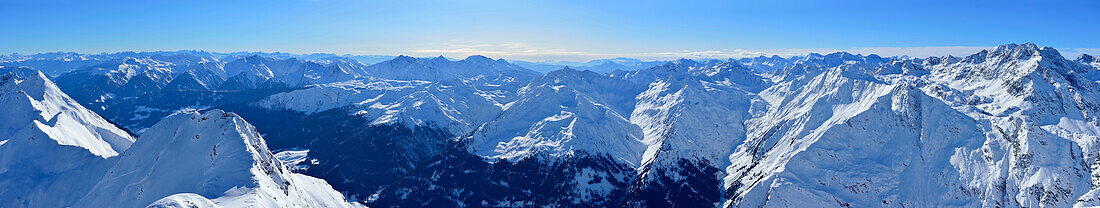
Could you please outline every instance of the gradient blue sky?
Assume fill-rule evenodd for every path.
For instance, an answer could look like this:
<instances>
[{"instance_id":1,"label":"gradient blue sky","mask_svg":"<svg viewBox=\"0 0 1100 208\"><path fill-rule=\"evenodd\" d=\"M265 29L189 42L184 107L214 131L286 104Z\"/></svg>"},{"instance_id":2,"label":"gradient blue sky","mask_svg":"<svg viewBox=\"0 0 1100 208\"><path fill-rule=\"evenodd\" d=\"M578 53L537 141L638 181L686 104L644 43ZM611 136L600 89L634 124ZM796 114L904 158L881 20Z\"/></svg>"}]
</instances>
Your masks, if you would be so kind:
<instances>
[{"instance_id":1,"label":"gradient blue sky","mask_svg":"<svg viewBox=\"0 0 1100 208\"><path fill-rule=\"evenodd\" d=\"M843 50L854 52L920 56L970 53L1000 44L1029 42L1057 48L1068 56L1080 53L1100 53L1100 0L1066 1L618 1L363 1L359 0L179 1L160 0L114 1L0 0L0 53L30 53L60 51L95 53L104 52L196 49L221 52L252 51L304 53L321 52L335 53L462 57L472 54L523 60L582 60L623 56L647 59L660 59L676 57L709 58L752 56L764 54L788 55Z\"/></svg>"}]
</instances>

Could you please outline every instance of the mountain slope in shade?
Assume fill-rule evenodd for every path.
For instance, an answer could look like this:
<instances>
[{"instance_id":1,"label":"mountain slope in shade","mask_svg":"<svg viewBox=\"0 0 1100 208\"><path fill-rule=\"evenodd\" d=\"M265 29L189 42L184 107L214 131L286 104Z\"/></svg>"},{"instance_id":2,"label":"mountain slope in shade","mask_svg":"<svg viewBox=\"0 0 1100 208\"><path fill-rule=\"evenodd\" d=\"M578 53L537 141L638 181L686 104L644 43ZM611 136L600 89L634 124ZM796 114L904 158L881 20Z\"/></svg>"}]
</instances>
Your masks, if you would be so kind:
<instances>
[{"instance_id":1,"label":"mountain slope in shade","mask_svg":"<svg viewBox=\"0 0 1100 208\"><path fill-rule=\"evenodd\" d=\"M1097 57L1092 55L1086 54L1081 54L1075 61L1100 69L1100 58Z\"/></svg>"},{"instance_id":2,"label":"mountain slope in shade","mask_svg":"<svg viewBox=\"0 0 1100 208\"><path fill-rule=\"evenodd\" d=\"M171 90L207 90L211 89L209 85L200 80L194 73L190 72L185 72L178 75L174 78L166 85L164 89Z\"/></svg>"},{"instance_id":3,"label":"mountain slope in shade","mask_svg":"<svg viewBox=\"0 0 1100 208\"><path fill-rule=\"evenodd\" d=\"M59 90L55 84L38 71L25 68L10 70L3 68L0 73L0 107L4 108L0 115L0 147L0 207L61 207L81 197L116 159L117 155L129 148L135 139L131 136L89 110L81 106Z\"/></svg>"},{"instance_id":4,"label":"mountain slope in shade","mask_svg":"<svg viewBox=\"0 0 1100 208\"><path fill-rule=\"evenodd\" d=\"M342 196L322 180L291 172L268 150L264 141L252 126L236 115L218 110L211 110L201 114L194 112L175 114L147 130L129 150L118 158L117 162L91 191L77 203L76 207L107 207L111 206L132 207L144 206L156 202L161 205L168 203L184 203L204 204L208 202L227 207L349 207Z\"/></svg>"}]
</instances>

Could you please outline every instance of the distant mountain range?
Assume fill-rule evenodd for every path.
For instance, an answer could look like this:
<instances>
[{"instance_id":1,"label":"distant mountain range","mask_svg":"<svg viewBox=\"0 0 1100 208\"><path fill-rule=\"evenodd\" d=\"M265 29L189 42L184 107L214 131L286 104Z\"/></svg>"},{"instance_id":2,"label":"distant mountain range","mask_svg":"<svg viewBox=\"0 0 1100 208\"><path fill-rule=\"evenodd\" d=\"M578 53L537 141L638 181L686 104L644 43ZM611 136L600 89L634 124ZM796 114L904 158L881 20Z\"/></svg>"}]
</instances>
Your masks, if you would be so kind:
<instances>
[{"instance_id":1,"label":"distant mountain range","mask_svg":"<svg viewBox=\"0 0 1100 208\"><path fill-rule=\"evenodd\" d=\"M1086 54L1070 61L1054 49L1027 43L1003 45L963 57L885 57L842 52L789 57L769 56L735 59L647 61L619 58L576 63L521 62L474 55L460 60L441 57L356 57L327 54L237 53L219 54L195 51L100 54L56 53L2 57L0 69L0 115L0 145L0 207L363 207L1079 207L1100 206L1100 89L1100 59Z\"/></svg>"}]
</instances>

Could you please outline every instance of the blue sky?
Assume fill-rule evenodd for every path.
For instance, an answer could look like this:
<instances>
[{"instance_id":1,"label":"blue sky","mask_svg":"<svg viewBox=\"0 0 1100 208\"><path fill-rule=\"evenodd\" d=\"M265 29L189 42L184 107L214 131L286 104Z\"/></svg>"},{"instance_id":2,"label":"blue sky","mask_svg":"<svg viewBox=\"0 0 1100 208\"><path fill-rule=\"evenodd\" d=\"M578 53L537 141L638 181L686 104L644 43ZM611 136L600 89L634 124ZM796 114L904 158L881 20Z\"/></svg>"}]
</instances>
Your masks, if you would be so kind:
<instances>
[{"instance_id":1,"label":"blue sky","mask_svg":"<svg viewBox=\"0 0 1100 208\"><path fill-rule=\"evenodd\" d=\"M93 53L104 52L196 49L221 52L252 51L304 53L320 52L367 54L462 57L473 54L521 60L582 60L623 56L647 59L740 57L767 54L789 55L842 50L858 53L925 56L950 54L963 55L1000 44L1029 42L1057 48L1068 56L1084 53L1100 53L1100 1L701 1L364 1L360 0L178 1L102 1L0 0L0 53L27 53L69 51Z\"/></svg>"}]
</instances>

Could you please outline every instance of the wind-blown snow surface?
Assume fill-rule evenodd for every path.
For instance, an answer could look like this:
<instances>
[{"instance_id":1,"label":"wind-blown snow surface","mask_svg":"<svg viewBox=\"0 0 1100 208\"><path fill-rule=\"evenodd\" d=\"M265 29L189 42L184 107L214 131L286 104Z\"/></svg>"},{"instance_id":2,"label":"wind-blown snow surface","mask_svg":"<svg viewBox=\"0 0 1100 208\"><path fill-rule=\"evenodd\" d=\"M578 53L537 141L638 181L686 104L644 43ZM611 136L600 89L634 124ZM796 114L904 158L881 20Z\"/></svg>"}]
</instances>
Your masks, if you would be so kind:
<instances>
[{"instance_id":1,"label":"wind-blown snow surface","mask_svg":"<svg viewBox=\"0 0 1100 208\"><path fill-rule=\"evenodd\" d=\"M22 68L11 70L3 68L6 74L0 76L0 105L6 109L0 112L0 134L3 140L0 144L0 207L142 207L155 202L157 207L348 207L357 205L347 203L342 195L334 190L323 180L291 172L267 148L265 143L253 127L234 114L213 110L203 114L193 112L175 114L152 128L137 140L97 115L77 104L40 72Z\"/></svg>"}]
</instances>

